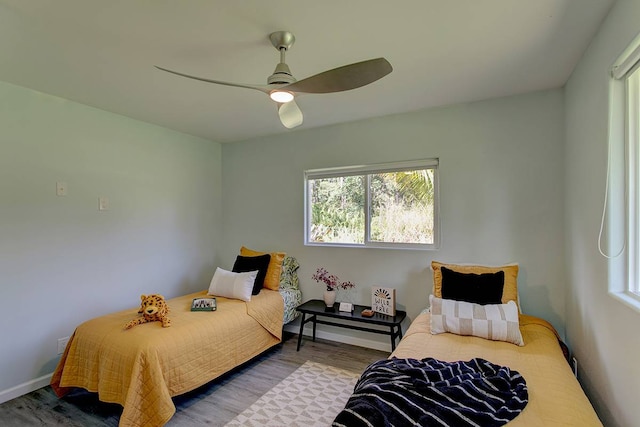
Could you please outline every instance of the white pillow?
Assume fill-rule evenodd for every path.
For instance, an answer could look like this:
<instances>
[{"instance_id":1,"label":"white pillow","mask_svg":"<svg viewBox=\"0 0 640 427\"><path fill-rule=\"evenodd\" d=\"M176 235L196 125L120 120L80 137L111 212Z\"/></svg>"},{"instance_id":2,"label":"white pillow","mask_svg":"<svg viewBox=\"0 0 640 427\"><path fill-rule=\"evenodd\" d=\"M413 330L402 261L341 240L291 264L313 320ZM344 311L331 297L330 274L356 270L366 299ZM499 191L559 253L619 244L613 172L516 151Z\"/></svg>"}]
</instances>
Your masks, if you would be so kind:
<instances>
[{"instance_id":1,"label":"white pillow","mask_svg":"<svg viewBox=\"0 0 640 427\"><path fill-rule=\"evenodd\" d=\"M460 335L470 335L492 340L503 341L523 346L524 342L519 327L519 317L517 304L512 300L505 304L492 304L482 305L459 301L443 299L430 295L431 315L431 334L438 334L448 332Z\"/></svg>"},{"instance_id":2,"label":"white pillow","mask_svg":"<svg viewBox=\"0 0 640 427\"><path fill-rule=\"evenodd\" d=\"M239 273L231 272L218 267L215 272L210 284L208 292L209 295L217 296L245 301L250 301L253 287L258 271L254 271Z\"/></svg>"}]
</instances>

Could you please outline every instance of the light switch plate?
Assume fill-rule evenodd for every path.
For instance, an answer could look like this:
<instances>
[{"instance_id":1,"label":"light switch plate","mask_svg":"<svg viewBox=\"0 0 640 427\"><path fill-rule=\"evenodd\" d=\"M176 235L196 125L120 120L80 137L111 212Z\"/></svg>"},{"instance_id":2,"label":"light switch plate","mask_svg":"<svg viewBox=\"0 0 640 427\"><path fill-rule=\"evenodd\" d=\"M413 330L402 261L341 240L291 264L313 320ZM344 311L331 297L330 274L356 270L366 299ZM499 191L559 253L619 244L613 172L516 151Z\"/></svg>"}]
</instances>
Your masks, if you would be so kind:
<instances>
[{"instance_id":1,"label":"light switch plate","mask_svg":"<svg viewBox=\"0 0 640 427\"><path fill-rule=\"evenodd\" d=\"M101 196L100 198L99 196L99 205L98 207L100 211L105 211L109 210L109 199L106 197Z\"/></svg>"}]
</instances>

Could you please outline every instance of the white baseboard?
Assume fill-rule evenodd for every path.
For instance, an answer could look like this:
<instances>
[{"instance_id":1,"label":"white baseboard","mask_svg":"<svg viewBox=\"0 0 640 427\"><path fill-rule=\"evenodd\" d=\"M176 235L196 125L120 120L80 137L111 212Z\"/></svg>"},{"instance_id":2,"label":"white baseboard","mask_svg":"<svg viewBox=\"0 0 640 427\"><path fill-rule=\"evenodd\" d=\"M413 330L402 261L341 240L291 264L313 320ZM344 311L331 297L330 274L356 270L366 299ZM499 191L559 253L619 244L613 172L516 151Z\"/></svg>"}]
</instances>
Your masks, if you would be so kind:
<instances>
[{"instance_id":1,"label":"white baseboard","mask_svg":"<svg viewBox=\"0 0 640 427\"><path fill-rule=\"evenodd\" d=\"M377 341L333 333L317 330L316 333L316 338L324 339L337 342L378 350L391 353L391 343L384 343ZM299 334L299 325L289 325L291 324L283 326L285 331ZM304 337L312 337L312 327L305 327L303 333Z\"/></svg>"},{"instance_id":2,"label":"white baseboard","mask_svg":"<svg viewBox=\"0 0 640 427\"><path fill-rule=\"evenodd\" d=\"M52 375L52 373L45 375L40 377L13 387L6 390L0 391L0 404L29 393L36 390L49 385Z\"/></svg>"}]
</instances>

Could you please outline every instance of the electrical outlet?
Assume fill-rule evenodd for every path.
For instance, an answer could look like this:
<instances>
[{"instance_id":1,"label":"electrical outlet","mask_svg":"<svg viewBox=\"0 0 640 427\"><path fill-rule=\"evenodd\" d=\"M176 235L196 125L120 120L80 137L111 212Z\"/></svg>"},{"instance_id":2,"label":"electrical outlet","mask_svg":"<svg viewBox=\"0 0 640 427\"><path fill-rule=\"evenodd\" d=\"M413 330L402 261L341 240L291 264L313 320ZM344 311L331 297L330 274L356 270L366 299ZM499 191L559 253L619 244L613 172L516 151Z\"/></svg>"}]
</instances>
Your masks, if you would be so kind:
<instances>
[{"instance_id":1,"label":"electrical outlet","mask_svg":"<svg viewBox=\"0 0 640 427\"><path fill-rule=\"evenodd\" d=\"M65 349L70 338L70 337L66 336L68 337L59 338L57 341L57 348L58 354L60 354L64 353Z\"/></svg>"},{"instance_id":2,"label":"electrical outlet","mask_svg":"<svg viewBox=\"0 0 640 427\"><path fill-rule=\"evenodd\" d=\"M56 192L57 196L66 196L67 194L67 186L66 182L64 182L58 181L60 182L56 182Z\"/></svg>"},{"instance_id":3,"label":"electrical outlet","mask_svg":"<svg viewBox=\"0 0 640 427\"><path fill-rule=\"evenodd\" d=\"M578 362L576 358L574 357L573 356L571 360L572 364L572 369L574 374L577 379L578 376Z\"/></svg>"}]
</instances>

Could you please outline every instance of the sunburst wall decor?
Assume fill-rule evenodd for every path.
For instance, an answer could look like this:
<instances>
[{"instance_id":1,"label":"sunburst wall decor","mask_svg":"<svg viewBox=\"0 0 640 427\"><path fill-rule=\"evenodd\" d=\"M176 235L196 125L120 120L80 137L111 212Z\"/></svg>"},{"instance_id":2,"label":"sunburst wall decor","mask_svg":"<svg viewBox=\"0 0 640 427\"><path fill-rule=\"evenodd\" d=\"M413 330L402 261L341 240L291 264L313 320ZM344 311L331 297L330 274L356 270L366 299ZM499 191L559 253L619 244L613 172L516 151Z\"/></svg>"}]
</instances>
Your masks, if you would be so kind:
<instances>
[{"instance_id":1,"label":"sunburst wall decor","mask_svg":"<svg viewBox=\"0 0 640 427\"><path fill-rule=\"evenodd\" d=\"M378 313L384 314L386 315L395 316L395 288L372 287L372 310Z\"/></svg>"}]
</instances>

